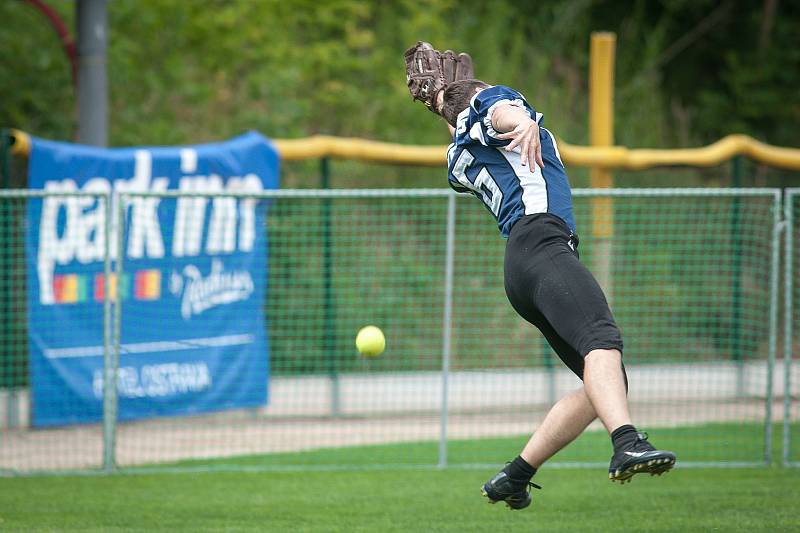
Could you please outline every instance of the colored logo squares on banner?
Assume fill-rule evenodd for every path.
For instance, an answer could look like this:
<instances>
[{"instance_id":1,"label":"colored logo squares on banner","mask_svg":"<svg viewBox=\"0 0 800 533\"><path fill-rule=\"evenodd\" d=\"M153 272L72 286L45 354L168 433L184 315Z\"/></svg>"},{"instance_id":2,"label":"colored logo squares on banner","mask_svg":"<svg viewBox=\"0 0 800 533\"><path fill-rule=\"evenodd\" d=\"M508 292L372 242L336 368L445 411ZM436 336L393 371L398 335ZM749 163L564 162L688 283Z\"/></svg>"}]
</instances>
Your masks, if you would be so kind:
<instances>
[{"instance_id":1,"label":"colored logo squares on banner","mask_svg":"<svg viewBox=\"0 0 800 533\"><path fill-rule=\"evenodd\" d=\"M60 304L79 303L85 301L87 297L87 289L86 276L73 274L67 275L55 275L53 281L53 285L55 302Z\"/></svg>"},{"instance_id":2,"label":"colored logo squares on banner","mask_svg":"<svg viewBox=\"0 0 800 533\"><path fill-rule=\"evenodd\" d=\"M156 300L161 298L161 270L142 270L134 273L133 293L136 300ZM112 300L116 300L118 296L124 300L131 296L131 279L128 274L123 273L121 283L117 283L117 275L113 272L109 277L109 296ZM94 299L99 302L103 301L106 293L105 288L105 275L102 273L97 273L94 279Z\"/></svg>"},{"instance_id":3,"label":"colored logo squares on banner","mask_svg":"<svg viewBox=\"0 0 800 533\"><path fill-rule=\"evenodd\" d=\"M135 273L135 298L139 300L155 300L160 298L161 294L161 270L142 270Z\"/></svg>"},{"instance_id":4,"label":"colored logo squares on banner","mask_svg":"<svg viewBox=\"0 0 800 533\"><path fill-rule=\"evenodd\" d=\"M130 297L130 279L128 275L123 272L121 283L117 283L117 274L112 272L109 276L109 288L108 295L111 300L116 300L118 296L122 299L126 299ZM105 273L97 273L94 278L94 300L100 302L104 301L105 295Z\"/></svg>"}]
</instances>

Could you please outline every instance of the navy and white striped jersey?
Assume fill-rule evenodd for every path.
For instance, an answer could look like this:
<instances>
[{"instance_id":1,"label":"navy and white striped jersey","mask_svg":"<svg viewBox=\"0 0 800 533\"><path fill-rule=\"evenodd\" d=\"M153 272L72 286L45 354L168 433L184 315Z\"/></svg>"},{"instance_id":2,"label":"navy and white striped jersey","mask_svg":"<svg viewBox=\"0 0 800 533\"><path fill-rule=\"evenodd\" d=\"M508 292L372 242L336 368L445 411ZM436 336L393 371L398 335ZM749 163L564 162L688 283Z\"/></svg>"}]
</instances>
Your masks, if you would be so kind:
<instances>
[{"instance_id":1,"label":"navy and white striped jersey","mask_svg":"<svg viewBox=\"0 0 800 533\"><path fill-rule=\"evenodd\" d=\"M480 199L497 220L501 234L506 238L514 223L525 214L550 213L563 219L574 234L576 230L572 209L571 189L553 136L543 126L543 115L531 108L520 93L506 86L494 86L478 92L472 99L469 107L459 114L453 143L448 147L448 180L451 187L459 192L470 192ZM500 104L509 104L521 107L540 125L540 136L544 168L524 166L520 164L520 148L508 153L503 147L512 141L497 138L498 133L492 127L492 114Z\"/></svg>"}]
</instances>

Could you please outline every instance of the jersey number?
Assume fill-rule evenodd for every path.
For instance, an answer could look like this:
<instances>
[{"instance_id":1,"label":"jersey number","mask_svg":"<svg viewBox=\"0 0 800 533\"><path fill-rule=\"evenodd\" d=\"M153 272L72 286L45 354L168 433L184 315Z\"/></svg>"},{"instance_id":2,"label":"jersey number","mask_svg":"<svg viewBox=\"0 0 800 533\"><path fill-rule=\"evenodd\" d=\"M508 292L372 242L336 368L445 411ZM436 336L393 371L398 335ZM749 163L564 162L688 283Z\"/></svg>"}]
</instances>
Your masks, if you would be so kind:
<instances>
[{"instance_id":1,"label":"jersey number","mask_svg":"<svg viewBox=\"0 0 800 533\"><path fill-rule=\"evenodd\" d=\"M474 163L475 158L467 149L463 149L459 155L453 167L452 174L462 186L472 191L481 198L495 216L498 216L503 196L501 191L498 185L486 167L481 167L475 180L471 183L466 174L466 170Z\"/></svg>"}]
</instances>

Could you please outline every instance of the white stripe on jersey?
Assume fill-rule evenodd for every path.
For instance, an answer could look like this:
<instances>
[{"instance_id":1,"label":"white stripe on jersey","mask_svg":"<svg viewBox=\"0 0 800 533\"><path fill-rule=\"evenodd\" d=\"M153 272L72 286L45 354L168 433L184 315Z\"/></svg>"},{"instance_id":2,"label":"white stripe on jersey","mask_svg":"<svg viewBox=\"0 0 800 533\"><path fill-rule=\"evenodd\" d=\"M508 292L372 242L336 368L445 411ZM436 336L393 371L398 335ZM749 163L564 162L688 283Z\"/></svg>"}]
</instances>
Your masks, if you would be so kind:
<instances>
[{"instance_id":1,"label":"white stripe on jersey","mask_svg":"<svg viewBox=\"0 0 800 533\"><path fill-rule=\"evenodd\" d=\"M483 145L487 145L480 123L475 123L470 130L469 134L471 139L477 141Z\"/></svg>"},{"instance_id":2,"label":"white stripe on jersey","mask_svg":"<svg viewBox=\"0 0 800 533\"><path fill-rule=\"evenodd\" d=\"M511 166L519 182L522 189L522 200L525 215L548 212L548 203L547 186L539 166L535 165L533 171L527 166L521 166L520 149L518 148L511 152L506 151L503 147L496 148L505 158Z\"/></svg>"},{"instance_id":3,"label":"white stripe on jersey","mask_svg":"<svg viewBox=\"0 0 800 533\"><path fill-rule=\"evenodd\" d=\"M548 134L553 144L555 154L562 166L563 167L565 166L564 165L560 155L560 153L555 136L548 130L545 128L540 128L543 129Z\"/></svg>"}]
</instances>

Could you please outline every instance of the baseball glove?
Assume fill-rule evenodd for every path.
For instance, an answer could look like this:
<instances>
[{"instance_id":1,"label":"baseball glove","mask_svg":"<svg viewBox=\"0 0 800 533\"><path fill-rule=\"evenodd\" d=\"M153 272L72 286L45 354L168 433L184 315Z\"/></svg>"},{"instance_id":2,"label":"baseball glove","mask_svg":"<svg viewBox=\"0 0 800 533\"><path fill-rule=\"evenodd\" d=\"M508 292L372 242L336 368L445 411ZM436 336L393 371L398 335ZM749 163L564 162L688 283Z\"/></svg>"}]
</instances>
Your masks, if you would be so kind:
<instances>
[{"instance_id":1,"label":"baseball glove","mask_svg":"<svg viewBox=\"0 0 800 533\"><path fill-rule=\"evenodd\" d=\"M472 58L466 53L456 54L450 50L442 53L436 50L427 42L419 41L404 53L406 67L407 85L413 99L422 101L430 111L438 114L435 104L437 95L447 84L457 80L468 79L474 77Z\"/></svg>"},{"instance_id":2,"label":"baseball glove","mask_svg":"<svg viewBox=\"0 0 800 533\"><path fill-rule=\"evenodd\" d=\"M474 71L472 59L470 55L466 53L459 53L457 56L452 50L447 50L440 55L440 63L446 85L455 81L474 78Z\"/></svg>"}]
</instances>

